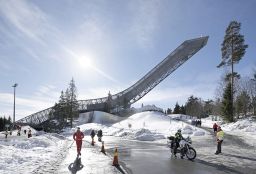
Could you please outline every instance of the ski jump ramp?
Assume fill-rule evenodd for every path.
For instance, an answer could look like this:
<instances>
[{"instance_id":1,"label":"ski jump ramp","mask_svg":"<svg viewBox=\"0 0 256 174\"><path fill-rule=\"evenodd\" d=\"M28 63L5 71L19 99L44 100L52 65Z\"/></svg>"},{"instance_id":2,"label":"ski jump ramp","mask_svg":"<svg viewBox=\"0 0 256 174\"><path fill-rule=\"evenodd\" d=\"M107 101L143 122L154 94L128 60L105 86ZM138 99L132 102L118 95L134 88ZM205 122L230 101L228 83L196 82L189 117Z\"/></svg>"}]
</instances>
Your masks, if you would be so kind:
<instances>
[{"instance_id":1,"label":"ski jump ramp","mask_svg":"<svg viewBox=\"0 0 256 174\"><path fill-rule=\"evenodd\" d=\"M99 98L95 99L81 100L78 101L79 107L79 112L99 111L103 111L111 113L117 113L125 109L130 108L131 104L132 104L139 100L149 92L162 81L167 77L174 71L189 59L202 48L206 45L208 40L208 36L204 36L206 37L202 37L184 41L180 46L179 46L157 65L151 70L143 77L130 87L119 93L112 95L109 93L107 97ZM26 117L16 121L16 123L23 123L33 125L38 125L42 123L47 120L51 119L49 114L53 111L53 106L44 110L37 112Z\"/></svg>"}]
</instances>

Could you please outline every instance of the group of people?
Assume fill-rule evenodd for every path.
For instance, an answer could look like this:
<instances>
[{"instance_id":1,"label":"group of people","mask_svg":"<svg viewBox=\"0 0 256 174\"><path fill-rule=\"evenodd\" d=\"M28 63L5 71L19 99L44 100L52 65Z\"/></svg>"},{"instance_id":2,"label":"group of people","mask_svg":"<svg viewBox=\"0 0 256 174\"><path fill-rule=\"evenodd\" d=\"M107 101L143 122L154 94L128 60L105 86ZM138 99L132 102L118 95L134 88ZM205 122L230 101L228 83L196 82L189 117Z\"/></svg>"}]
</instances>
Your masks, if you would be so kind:
<instances>
[{"instance_id":1,"label":"group of people","mask_svg":"<svg viewBox=\"0 0 256 174\"><path fill-rule=\"evenodd\" d=\"M200 126L200 128L202 123L200 119L196 119L198 120L192 120L192 123L191 124L196 126Z\"/></svg>"},{"instance_id":2,"label":"group of people","mask_svg":"<svg viewBox=\"0 0 256 174\"><path fill-rule=\"evenodd\" d=\"M11 129L9 133L7 129L6 130L4 133L5 135L6 140L9 134L12 135L12 131ZM21 126L18 126L17 129L17 136L21 136ZM29 127L28 132L28 138L32 137L32 132L30 128ZM24 131L25 136L27 132L27 131L25 128Z\"/></svg>"},{"instance_id":3,"label":"group of people","mask_svg":"<svg viewBox=\"0 0 256 174\"><path fill-rule=\"evenodd\" d=\"M101 130L97 131L98 142L99 141L100 143L103 135L102 130ZM94 138L96 134L94 130L92 130L90 135L92 139L93 142L94 140Z\"/></svg>"},{"instance_id":4,"label":"group of people","mask_svg":"<svg viewBox=\"0 0 256 174\"><path fill-rule=\"evenodd\" d=\"M81 153L82 141L84 137L84 133L80 130L80 127L77 127L77 131L73 134L73 138L75 142L76 140L77 152L77 156L79 156L80 155L81 157ZM101 142L102 140L103 133L102 130L98 130L100 131L97 131L98 141ZM94 143L94 138L96 134L94 130L92 130L90 134L92 141L92 146Z\"/></svg>"}]
</instances>

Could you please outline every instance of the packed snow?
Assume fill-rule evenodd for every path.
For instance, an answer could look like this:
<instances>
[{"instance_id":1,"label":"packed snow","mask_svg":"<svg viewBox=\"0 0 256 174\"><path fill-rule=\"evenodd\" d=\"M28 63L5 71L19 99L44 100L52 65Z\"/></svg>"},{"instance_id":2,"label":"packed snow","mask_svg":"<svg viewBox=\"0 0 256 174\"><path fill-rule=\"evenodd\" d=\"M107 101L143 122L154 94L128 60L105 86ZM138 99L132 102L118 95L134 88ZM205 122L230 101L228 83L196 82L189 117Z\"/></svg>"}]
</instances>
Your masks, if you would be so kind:
<instances>
[{"instance_id":1,"label":"packed snow","mask_svg":"<svg viewBox=\"0 0 256 174\"><path fill-rule=\"evenodd\" d=\"M99 124L99 122L93 123L89 123L80 125L81 129L88 135L89 135L92 129L96 130L102 129L105 135L111 136L115 136L143 141L152 141L164 139L168 136L173 135L177 132L178 129L181 129L184 136L203 136L209 134L204 130L199 128L177 120L172 117L159 112L151 112L147 111L149 112L144 112L135 114L131 116L126 119L111 125L105 124ZM96 118L98 117L96 114Z\"/></svg>"},{"instance_id":2,"label":"packed snow","mask_svg":"<svg viewBox=\"0 0 256 174\"><path fill-rule=\"evenodd\" d=\"M227 161L219 161L219 159L213 158L209 155L209 150L213 151L215 146L214 141L210 148L201 144L213 141L211 133L207 130L190 124L194 118L190 116L177 114L173 115L168 115L158 112L144 112L138 113L126 118L117 116L97 111L89 113L83 114L75 121L75 125L80 127L81 131L86 135L82 150L82 159L83 166L78 170L84 173L120 173L116 168L111 165L112 160L110 156L106 156L100 153L100 145L91 146L89 136L92 130L97 131L101 129L104 136L114 136L131 140L166 143L166 137L175 134L180 128L184 137L189 136L201 146L199 154L207 161L211 160L215 163L224 163ZM73 171L72 165L76 157L76 146L74 142L72 145L72 136L77 128L67 128L60 134L47 133L43 132L39 132L28 126L22 127L21 136L17 136L17 131L13 131L13 134L5 139L4 132L0 133L0 173L3 174L21 173L25 174L34 173L51 173L53 170L56 173L69 173ZM224 124L222 120L216 119L216 117L210 117L202 120L202 126L211 128L215 122L220 125L226 133L242 137L246 140L244 141L252 146L256 146L256 125L254 116L246 119L242 119L234 123ZM28 138L23 132L24 128L28 131L29 127L32 131L32 138ZM102 166L99 170L96 163Z\"/></svg>"}]
</instances>

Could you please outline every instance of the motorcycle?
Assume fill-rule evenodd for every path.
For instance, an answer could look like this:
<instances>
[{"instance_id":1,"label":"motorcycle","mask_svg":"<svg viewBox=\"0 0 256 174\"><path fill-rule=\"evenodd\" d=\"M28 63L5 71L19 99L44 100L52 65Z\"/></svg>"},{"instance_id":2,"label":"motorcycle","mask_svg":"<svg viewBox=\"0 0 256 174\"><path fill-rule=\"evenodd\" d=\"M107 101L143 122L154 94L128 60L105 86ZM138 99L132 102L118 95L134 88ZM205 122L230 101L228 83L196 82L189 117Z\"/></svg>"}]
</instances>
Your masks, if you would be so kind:
<instances>
[{"instance_id":1,"label":"motorcycle","mask_svg":"<svg viewBox=\"0 0 256 174\"><path fill-rule=\"evenodd\" d=\"M179 147L177 149L177 153L179 153L183 152L184 156L185 154L186 156L189 160L192 160L196 158L196 151L192 146L192 141L190 137L188 136L187 138L183 139L179 142ZM166 137L168 138L167 145L170 149L172 154L174 154L174 147L175 147L177 143L176 142L175 137L171 136L170 137Z\"/></svg>"}]
</instances>

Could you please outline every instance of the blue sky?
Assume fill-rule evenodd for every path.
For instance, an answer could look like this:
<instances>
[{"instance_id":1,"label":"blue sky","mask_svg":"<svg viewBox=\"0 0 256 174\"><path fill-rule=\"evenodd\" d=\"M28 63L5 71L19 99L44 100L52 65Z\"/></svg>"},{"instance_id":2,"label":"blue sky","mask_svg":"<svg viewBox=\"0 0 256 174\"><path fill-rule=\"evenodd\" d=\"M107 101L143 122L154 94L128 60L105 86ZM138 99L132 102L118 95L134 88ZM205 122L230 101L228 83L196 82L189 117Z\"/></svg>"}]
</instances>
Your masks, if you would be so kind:
<instances>
[{"instance_id":1,"label":"blue sky","mask_svg":"<svg viewBox=\"0 0 256 174\"><path fill-rule=\"evenodd\" d=\"M239 0L195 0L191 1L181 0L147 0L141 1L99 0L54 0L35 0L31 1L19 0L0 0L0 111L0 115L13 115L13 84L18 83L16 99L16 118L21 118L35 112L51 106L59 99L60 91L66 89L73 76L79 93L78 99L86 99L106 96L109 90L112 94L122 91L130 86L142 77L185 40L207 35L209 36L208 44L188 61L173 73L136 104L133 106L138 106L142 104L154 104L165 109L169 107L173 107L176 102L183 104L191 94L206 99L214 99L215 90L223 70L216 68L221 59L221 44L223 40L225 30L231 20L236 20L242 23L241 33L245 36L245 41L249 46L244 57L235 68L240 74L250 76L256 66L255 49L256 24L255 15L256 1L252 0L243 1Z\"/></svg>"}]
</instances>

